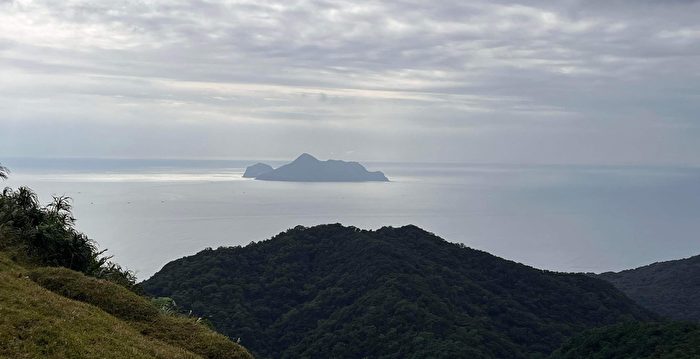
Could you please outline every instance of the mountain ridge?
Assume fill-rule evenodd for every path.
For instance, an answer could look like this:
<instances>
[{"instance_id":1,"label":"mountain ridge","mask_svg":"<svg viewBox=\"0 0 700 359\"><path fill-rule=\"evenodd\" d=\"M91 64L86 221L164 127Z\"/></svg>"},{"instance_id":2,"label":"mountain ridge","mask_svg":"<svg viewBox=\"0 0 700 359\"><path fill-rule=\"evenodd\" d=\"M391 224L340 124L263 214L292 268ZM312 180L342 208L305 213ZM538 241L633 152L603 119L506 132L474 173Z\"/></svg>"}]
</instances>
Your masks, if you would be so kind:
<instances>
[{"instance_id":1,"label":"mountain ridge","mask_svg":"<svg viewBox=\"0 0 700 359\"><path fill-rule=\"evenodd\" d=\"M595 276L611 283L627 295L648 309L671 319L700 322L700 254L686 258L674 260L657 262L636 268L615 272L606 272Z\"/></svg>"},{"instance_id":2,"label":"mountain ridge","mask_svg":"<svg viewBox=\"0 0 700 359\"><path fill-rule=\"evenodd\" d=\"M201 252L169 263L142 285L150 295L170 296L183 306L209 318L219 331L233 337L241 337L247 348L260 357L465 357L503 357L524 358L534 355L547 356L570 336L588 328L631 320L649 320L656 317L637 305L608 283L582 274L567 274L540 270L444 240L415 226L385 227L371 231L334 224L307 228L298 226L269 239L242 247L226 247Z\"/></svg>"}]
</instances>

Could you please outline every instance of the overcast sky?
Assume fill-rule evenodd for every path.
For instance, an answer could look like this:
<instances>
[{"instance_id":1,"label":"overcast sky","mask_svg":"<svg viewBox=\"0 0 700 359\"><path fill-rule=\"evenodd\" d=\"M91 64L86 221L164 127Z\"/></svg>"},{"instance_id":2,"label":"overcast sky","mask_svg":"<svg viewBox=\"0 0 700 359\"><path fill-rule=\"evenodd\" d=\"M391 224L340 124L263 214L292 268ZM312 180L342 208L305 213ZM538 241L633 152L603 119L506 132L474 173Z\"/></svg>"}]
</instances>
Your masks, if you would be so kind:
<instances>
[{"instance_id":1,"label":"overcast sky","mask_svg":"<svg viewBox=\"0 0 700 359\"><path fill-rule=\"evenodd\" d=\"M167 158L290 158L307 151L323 158L370 160L502 162L507 163L671 164L700 165L700 1L603 0L561 1L234 1L0 1L0 156L47 156Z\"/></svg>"}]
</instances>

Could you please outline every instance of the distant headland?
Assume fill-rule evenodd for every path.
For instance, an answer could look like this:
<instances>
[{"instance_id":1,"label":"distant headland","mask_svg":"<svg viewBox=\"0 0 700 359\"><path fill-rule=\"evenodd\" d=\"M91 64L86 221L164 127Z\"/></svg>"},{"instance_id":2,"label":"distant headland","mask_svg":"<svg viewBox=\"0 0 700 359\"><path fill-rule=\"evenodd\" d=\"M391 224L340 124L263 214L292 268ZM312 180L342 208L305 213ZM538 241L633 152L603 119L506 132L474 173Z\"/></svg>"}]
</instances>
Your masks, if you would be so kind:
<instances>
[{"instance_id":1,"label":"distant headland","mask_svg":"<svg viewBox=\"0 0 700 359\"><path fill-rule=\"evenodd\" d=\"M333 160L321 161L309 154L304 153L293 161L276 169L264 163L260 163L247 167L243 177L248 178L253 178L257 180L274 181L315 182L358 182L377 181L388 182L389 180L382 172L378 171L371 172L366 170L366 168L357 162L349 162L338 160Z\"/></svg>"}]
</instances>

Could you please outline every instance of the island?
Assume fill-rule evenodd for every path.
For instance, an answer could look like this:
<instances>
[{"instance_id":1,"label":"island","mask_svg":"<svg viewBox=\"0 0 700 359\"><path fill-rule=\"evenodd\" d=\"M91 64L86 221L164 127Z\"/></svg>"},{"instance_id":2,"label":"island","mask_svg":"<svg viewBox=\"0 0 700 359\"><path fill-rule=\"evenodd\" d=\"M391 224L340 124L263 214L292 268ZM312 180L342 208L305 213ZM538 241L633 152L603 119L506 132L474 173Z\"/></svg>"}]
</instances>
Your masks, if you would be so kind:
<instances>
[{"instance_id":1,"label":"island","mask_svg":"<svg viewBox=\"0 0 700 359\"><path fill-rule=\"evenodd\" d=\"M382 172L378 171L370 172L362 165L357 162L350 162L338 160L331 160L321 161L308 153L304 153L293 161L276 169L266 164L260 163L247 167L243 177L267 181L315 182L362 182L375 181L388 182L389 180Z\"/></svg>"},{"instance_id":2,"label":"island","mask_svg":"<svg viewBox=\"0 0 700 359\"><path fill-rule=\"evenodd\" d=\"M243 175L244 178L254 178L264 173L269 172L274 170L275 169L271 166L263 163L258 163L247 167Z\"/></svg>"}]
</instances>

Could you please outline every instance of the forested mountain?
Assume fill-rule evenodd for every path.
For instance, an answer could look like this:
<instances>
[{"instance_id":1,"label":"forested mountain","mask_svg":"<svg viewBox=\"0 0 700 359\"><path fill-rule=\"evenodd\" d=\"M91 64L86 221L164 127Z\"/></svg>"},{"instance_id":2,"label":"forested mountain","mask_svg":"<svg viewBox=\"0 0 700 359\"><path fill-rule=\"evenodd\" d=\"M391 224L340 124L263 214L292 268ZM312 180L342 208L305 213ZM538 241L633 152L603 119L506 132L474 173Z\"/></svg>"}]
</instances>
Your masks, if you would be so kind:
<instances>
[{"instance_id":1,"label":"forested mountain","mask_svg":"<svg viewBox=\"0 0 700 359\"><path fill-rule=\"evenodd\" d=\"M597 276L610 282L634 300L646 308L671 319L700 321L700 255L689 258L656 263L638 268L615 273L613 272L603 273Z\"/></svg>"},{"instance_id":2,"label":"forested mountain","mask_svg":"<svg viewBox=\"0 0 700 359\"><path fill-rule=\"evenodd\" d=\"M432 357L507 358L545 357L559 347L567 338L589 328L631 320L646 320L654 317L606 282L585 275L556 273L536 269L446 241L415 226L368 231L336 224L307 228L298 226L268 240L242 247L211 249L172 262L143 284L146 291L154 296L170 296L180 305L208 318L218 330L234 338L240 337L244 345L260 357L289 358L307 357L408 358Z\"/></svg>"},{"instance_id":3,"label":"forested mountain","mask_svg":"<svg viewBox=\"0 0 700 359\"><path fill-rule=\"evenodd\" d=\"M609 327L593 329L575 337L567 342L553 355L551 359L608 359L623 358L646 359L658 358L681 359L693 359L700 358L700 327L696 324L679 322L651 323L630 322Z\"/></svg>"}]
</instances>

